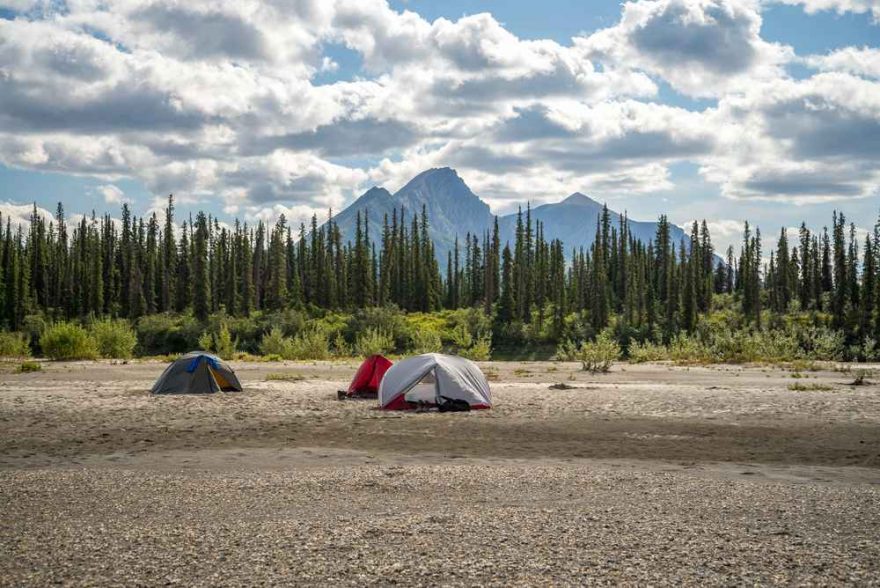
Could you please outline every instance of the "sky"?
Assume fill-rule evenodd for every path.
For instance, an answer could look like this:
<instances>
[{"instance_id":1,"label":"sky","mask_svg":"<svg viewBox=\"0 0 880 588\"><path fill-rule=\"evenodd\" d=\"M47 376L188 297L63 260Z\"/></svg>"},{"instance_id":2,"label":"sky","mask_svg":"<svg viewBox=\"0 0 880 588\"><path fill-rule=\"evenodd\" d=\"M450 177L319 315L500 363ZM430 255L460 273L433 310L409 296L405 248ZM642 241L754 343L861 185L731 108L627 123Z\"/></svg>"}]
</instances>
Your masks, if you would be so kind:
<instances>
[{"instance_id":1,"label":"sky","mask_svg":"<svg viewBox=\"0 0 880 588\"><path fill-rule=\"evenodd\" d=\"M128 201L137 215L160 211L172 192L181 213L202 208L224 219L273 220L283 213L293 224L344 207L375 184L394 191L419 172L432 167L451 166L500 215L523 204L553 202L579 191L643 221L665 214L678 225L706 218L719 250L739 240L743 219L759 225L766 235L804 222L816 229L830 223L832 211L840 210L863 231L872 230L880 212L880 0L540 0L249 0L200 2L123 0L0 0L0 213L24 219L32 203L51 211L60 200L69 213L112 212Z\"/></svg>"}]
</instances>

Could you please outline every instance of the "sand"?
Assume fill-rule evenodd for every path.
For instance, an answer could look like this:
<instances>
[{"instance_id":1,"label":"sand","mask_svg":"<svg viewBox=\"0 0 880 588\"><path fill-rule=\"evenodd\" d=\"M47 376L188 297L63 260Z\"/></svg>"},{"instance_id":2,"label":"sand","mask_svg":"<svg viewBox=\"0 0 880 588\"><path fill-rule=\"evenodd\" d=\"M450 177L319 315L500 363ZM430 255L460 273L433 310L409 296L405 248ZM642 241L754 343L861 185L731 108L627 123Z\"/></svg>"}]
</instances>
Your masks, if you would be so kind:
<instances>
[{"instance_id":1,"label":"sand","mask_svg":"<svg viewBox=\"0 0 880 588\"><path fill-rule=\"evenodd\" d=\"M0 376L0 585L207 585L302 584L509 585L605 583L700 584L761 583L880 584L880 387L849 385L854 375L837 371L805 372L802 379L777 368L716 366L618 365L607 376L582 373L574 363L485 363L497 408L473 413L390 413L375 410L375 402L335 400L357 367L355 363L233 364L247 392L206 396L151 397L146 391L164 367L156 362L46 364L43 372ZM795 382L825 389L790 391ZM575 387L569 390L550 390L559 381Z\"/></svg>"}]
</instances>

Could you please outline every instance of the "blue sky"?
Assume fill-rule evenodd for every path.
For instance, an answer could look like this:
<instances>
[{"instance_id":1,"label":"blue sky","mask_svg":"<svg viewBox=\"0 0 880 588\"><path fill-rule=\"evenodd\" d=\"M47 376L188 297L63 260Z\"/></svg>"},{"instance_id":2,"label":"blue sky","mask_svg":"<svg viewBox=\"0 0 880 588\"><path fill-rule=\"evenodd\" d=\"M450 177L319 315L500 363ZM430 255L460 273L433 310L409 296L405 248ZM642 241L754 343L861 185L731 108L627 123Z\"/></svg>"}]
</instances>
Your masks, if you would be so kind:
<instances>
[{"instance_id":1,"label":"blue sky","mask_svg":"<svg viewBox=\"0 0 880 588\"><path fill-rule=\"evenodd\" d=\"M25 0L0 1L0 128L0 210L19 217L28 202L52 211L60 200L69 212L116 211L126 201L140 214L157 209L168 192L177 195L180 211L206 209L223 218L272 219L283 213L296 222L329 208L340 209L374 184L395 190L425 167L451 165L499 214L527 201L548 203L578 190L642 220L666 213L676 223L706 217L720 246L738 240L738 223L747 218L771 233L804 220L816 228L829 222L832 209L840 210L868 231L880 212L880 6L876 0L729 0L545 1L309 0L291 6L253 0L206 5L156 0L90 6Z\"/></svg>"}]
</instances>

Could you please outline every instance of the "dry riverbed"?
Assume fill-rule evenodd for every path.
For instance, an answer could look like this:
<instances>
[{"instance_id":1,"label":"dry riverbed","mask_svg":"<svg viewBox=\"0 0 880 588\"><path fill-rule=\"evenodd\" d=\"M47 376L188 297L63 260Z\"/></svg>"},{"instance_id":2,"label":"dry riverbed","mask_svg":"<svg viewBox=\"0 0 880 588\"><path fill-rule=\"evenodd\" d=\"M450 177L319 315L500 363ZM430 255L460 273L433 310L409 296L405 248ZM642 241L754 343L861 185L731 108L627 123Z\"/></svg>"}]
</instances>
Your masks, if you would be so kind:
<instances>
[{"instance_id":1,"label":"dry riverbed","mask_svg":"<svg viewBox=\"0 0 880 588\"><path fill-rule=\"evenodd\" d=\"M355 363L233 364L247 391L209 396L151 397L147 391L164 366L155 362L91 363L47 364L41 372L0 376L0 585L96 585L413 584L487 585L646 582L654 584L807 583L880 584L880 388L873 384L851 387L854 375L832 370L799 374L775 368L719 366L684 368L665 365L617 366L610 375L582 374L575 364L536 362L487 363L496 409L471 413L391 413L374 410L374 402L335 400L357 367ZM549 386L562 381L574 388L554 391Z\"/></svg>"}]
</instances>

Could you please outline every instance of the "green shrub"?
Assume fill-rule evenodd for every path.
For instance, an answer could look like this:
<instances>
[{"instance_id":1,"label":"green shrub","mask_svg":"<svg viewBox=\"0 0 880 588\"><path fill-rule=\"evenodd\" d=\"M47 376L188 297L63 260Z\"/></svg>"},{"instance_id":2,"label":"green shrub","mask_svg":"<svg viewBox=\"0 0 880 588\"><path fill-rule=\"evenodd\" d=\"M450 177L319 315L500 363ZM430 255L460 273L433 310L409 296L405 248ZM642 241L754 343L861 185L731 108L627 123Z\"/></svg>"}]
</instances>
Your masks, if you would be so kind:
<instances>
[{"instance_id":1,"label":"green shrub","mask_svg":"<svg viewBox=\"0 0 880 588\"><path fill-rule=\"evenodd\" d=\"M214 344L214 339L213 334L206 330L198 339L198 346L200 350L208 352L212 351Z\"/></svg>"},{"instance_id":2,"label":"green shrub","mask_svg":"<svg viewBox=\"0 0 880 588\"><path fill-rule=\"evenodd\" d=\"M74 323L60 322L47 327L40 339L40 345L43 352L48 358L55 360L69 360L94 359L98 357L98 349L94 338L82 327Z\"/></svg>"},{"instance_id":3,"label":"green shrub","mask_svg":"<svg viewBox=\"0 0 880 588\"><path fill-rule=\"evenodd\" d=\"M224 323L214 338L214 350L221 359L228 360L233 359L236 353L237 341L233 339L231 334L226 324Z\"/></svg>"},{"instance_id":4,"label":"green shrub","mask_svg":"<svg viewBox=\"0 0 880 588\"><path fill-rule=\"evenodd\" d=\"M137 344L137 337L127 321L106 319L93 323L91 331L96 343L98 352L103 358L118 359L128 359L132 357L134 349Z\"/></svg>"},{"instance_id":5,"label":"green shrub","mask_svg":"<svg viewBox=\"0 0 880 588\"><path fill-rule=\"evenodd\" d=\"M669 346L668 351L668 358L679 363L711 363L716 360L711 349L695 336L689 336L685 334L679 334L674 337Z\"/></svg>"},{"instance_id":6,"label":"green shrub","mask_svg":"<svg viewBox=\"0 0 880 588\"><path fill-rule=\"evenodd\" d=\"M558 345L553 359L557 361L578 361L579 347L570 339L564 339Z\"/></svg>"},{"instance_id":7,"label":"green shrub","mask_svg":"<svg viewBox=\"0 0 880 588\"><path fill-rule=\"evenodd\" d=\"M270 331L263 336L260 345L260 352L265 356L278 356L281 358L291 358L293 354L292 346L293 342L291 338L285 337L280 327L273 327Z\"/></svg>"},{"instance_id":8,"label":"green shrub","mask_svg":"<svg viewBox=\"0 0 880 588\"><path fill-rule=\"evenodd\" d=\"M17 332L0 332L0 357L20 358L29 357L31 353L29 343L29 338L25 333Z\"/></svg>"},{"instance_id":9,"label":"green shrub","mask_svg":"<svg viewBox=\"0 0 880 588\"><path fill-rule=\"evenodd\" d=\"M158 314L141 317L137 322L135 328L137 335L140 355L174 355L188 352L199 347L200 336L205 328L192 317L167 314Z\"/></svg>"},{"instance_id":10,"label":"green shrub","mask_svg":"<svg viewBox=\"0 0 880 588\"><path fill-rule=\"evenodd\" d=\"M344 334L352 317L348 314L329 312L319 318L309 321L311 325L321 329L325 333L327 334L328 338L335 341L340 334ZM298 332L303 329L299 329Z\"/></svg>"},{"instance_id":11,"label":"green shrub","mask_svg":"<svg viewBox=\"0 0 880 588\"><path fill-rule=\"evenodd\" d=\"M648 341L642 343L634 342L630 344L628 355L630 363L639 363L661 361L667 360L669 356L668 350L664 345L655 343Z\"/></svg>"},{"instance_id":12,"label":"green shrub","mask_svg":"<svg viewBox=\"0 0 880 588\"><path fill-rule=\"evenodd\" d=\"M446 334L451 342L460 347L469 347L473 344L473 340L477 339L487 333L491 333L492 325L491 318L484 313L481 309L475 308L464 308L440 313L446 315ZM462 329L466 331L471 336L471 341L466 344L462 345L455 341L455 338L460 338ZM453 334L458 330L458 334ZM441 331L441 336L445 335Z\"/></svg>"},{"instance_id":13,"label":"green shrub","mask_svg":"<svg viewBox=\"0 0 880 588\"><path fill-rule=\"evenodd\" d=\"M39 362L33 361L24 361L18 366L16 371L19 373L28 373L37 372L42 370L42 366Z\"/></svg>"},{"instance_id":14,"label":"green shrub","mask_svg":"<svg viewBox=\"0 0 880 588\"><path fill-rule=\"evenodd\" d=\"M880 360L880 345L877 344L876 340L871 337L867 337L863 342L861 354L865 362L875 362Z\"/></svg>"},{"instance_id":15,"label":"green shrub","mask_svg":"<svg viewBox=\"0 0 880 588\"><path fill-rule=\"evenodd\" d=\"M297 335L291 340L290 357L284 359L309 360L325 360L331 357L329 341L327 335L320 328L312 327L305 330Z\"/></svg>"},{"instance_id":16,"label":"green shrub","mask_svg":"<svg viewBox=\"0 0 880 588\"><path fill-rule=\"evenodd\" d=\"M619 345L607 330L600 333L593 342L583 342L578 351L578 359L581 361L583 370L593 373L601 373L608 372L613 362L619 359L621 354L621 350Z\"/></svg>"},{"instance_id":17,"label":"green shrub","mask_svg":"<svg viewBox=\"0 0 880 588\"><path fill-rule=\"evenodd\" d=\"M233 339L231 334L225 323L221 323L218 333L212 333L207 331L200 336L198 342L201 349L205 351L210 351L214 353L222 359L227 360L233 359L236 355L237 341Z\"/></svg>"},{"instance_id":18,"label":"green shrub","mask_svg":"<svg viewBox=\"0 0 880 588\"><path fill-rule=\"evenodd\" d=\"M442 341L439 332L431 329L416 330L411 337L410 349L414 354L434 353L442 351Z\"/></svg>"},{"instance_id":19,"label":"green shrub","mask_svg":"<svg viewBox=\"0 0 880 588\"><path fill-rule=\"evenodd\" d=\"M473 343L473 337L467 325L463 324L459 324L451 331L451 341L457 349L462 350L470 347Z\"/></svg>"},{"instance_id":20,"label":"green shrub","mask_svg":"<svg viewBox=\"0 0 880 588\"><path fill-rule=\"evenodd\" d=\"M459 351L460 355L466 358L476 361L490 361L492 348L490 336L482 336L475 341L470 347Z\"/></svg>"},{"instance_id":21,"label":"green shrub","mask_svg":"<svg viewBox=\"0 0 880 588\"><path fill-rule=\"evenodd\" d=\"M391 335L376 328L369 328L358 336L356 341L355 350L359 356L368 356L378 354L385 354L393 350L395 344Z\"/></svg>"},{"instance_id":22,"label":"green shrub","mask_svg":"<svg viewBox=\"0 0 880 588\"><path fill-rule=\"evenodd\" d=\"M349 319L346 335L347 340L355 342L355 350L359 353L356 343L359 337L371 329L389 336L393 344L390 350L397 349L405 349L411 339L412 327L405 317L404 313L394 306L363 309L358 311Z\"/></svg>"},{"instance_id":23,"label":"green shrub","mask_svg":"<svg viewBox=\"0 0 880 588\"><path fill-rule=\"evenodd\" d=\"M448 318L449 311L442 311L432 313L422 312L406 313L405 318L408 332L411 333L411 341L419 332L426 331L430 331L438 333L442 338L448 330Z\"/></svg>"},{"instance_id":24,"label":"green shrub","mask_svg":"<svg viewBox=\"0 0 880 588\"><path fill-rule=\"evenodd\" d=\"M225 328L229 332L228 343L234 343L234 350L232 354L241 351L252 353L257 352L265 328L258 315L246 317L231 317L224 314L217 314L211 316L207 322L206 330L218 337ZM225 341L222 345L229 345Z\"/></svg>"},{"instance_id":25,"label":"green shrub","mask_svg":"<svg viewBox=\"0 0 880 588\"><path fill-rule=\"evenodd\" d=\"M845 338L843 333L839 331L835 331L824 327L813 327L806 332L802 342L804 348L809 359L825 361L837 361L841 359L843 355L845 347Z\"/></svg>"},{"instance_id":26,"label":"green shrub","mask_svg":"<svg viewBox=\"0 0 880 588\"><path fill-rule=\"evenodd\" d=\"M32 346L32 351L41 352L39 348L39 340L43 333L50 324L42 314L27 314L24 318L20 331L26 335Z\"/></svg>"},{"instance_id":27,"label":"green shrub","mask_svg":"<svg viewBox=\"0 0 880 588\"><path fill-rule=\"evenodd\" d=\"M268 324L279 327L285 334L291 336L304 330L308 327L308 316L302 311L291 309L287 309L279 313L274 313L270 315L266 315L264 318Z\"/></svg>"},{"instance_id":28,"label":"green shrub","mask_svg":"<svg viewBox=\"0 0 880 588\"><path fill-rule=\"evenodd\" d=\"M333 342L333 351L335 356L340 357L352 357L352 351L351 347L341 331L336 333Z\"/></svg>"}]
</instances>

